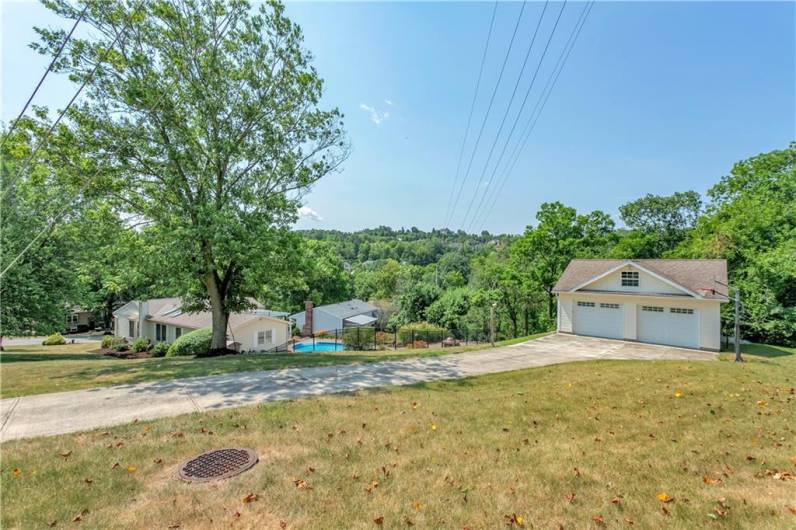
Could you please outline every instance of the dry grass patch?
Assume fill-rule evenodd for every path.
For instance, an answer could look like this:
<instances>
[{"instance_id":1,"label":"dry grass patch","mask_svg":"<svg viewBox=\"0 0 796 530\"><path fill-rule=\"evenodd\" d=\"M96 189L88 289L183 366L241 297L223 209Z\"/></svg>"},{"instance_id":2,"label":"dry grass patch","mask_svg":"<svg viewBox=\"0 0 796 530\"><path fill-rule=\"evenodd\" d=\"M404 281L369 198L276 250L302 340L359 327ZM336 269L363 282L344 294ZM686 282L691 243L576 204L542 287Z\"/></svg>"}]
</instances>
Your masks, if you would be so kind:
<instances>
[{"instance_id":1,"label":"dry grass patch","mask_svg":"<svg viewBox=\"0 0 796 530\"><path fill-rule=\"evenodd\" d=\"M2 446L3 528L41 527L55 520L61 528L80 513L82 526L94 528L164 528L174 524L182 528L394 528L497 528L501 527L568 528L612 527L657 528L787 528L796 523L793 475L796 470L793 426L796 422L794 387L796 356L789 354L737 365L726 361L712 363L619 361L581 362L463 380L265 405L133 424L104 431L6 443ZM247 473L230 480L207 485L188 485L172 478L176 466L191 455L228 445L253 448L261 461Z\"/></svg>"}]
</instances>

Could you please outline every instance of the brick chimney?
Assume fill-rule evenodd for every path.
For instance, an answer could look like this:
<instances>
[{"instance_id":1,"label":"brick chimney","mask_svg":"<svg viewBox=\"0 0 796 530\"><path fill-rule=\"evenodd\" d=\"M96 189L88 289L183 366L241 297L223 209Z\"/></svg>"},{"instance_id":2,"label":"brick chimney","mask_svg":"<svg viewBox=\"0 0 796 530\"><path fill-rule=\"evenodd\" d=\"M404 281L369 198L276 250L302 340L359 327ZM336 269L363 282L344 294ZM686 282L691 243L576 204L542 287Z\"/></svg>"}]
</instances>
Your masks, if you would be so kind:
<instances>
[{"instance_id":1,"label":"brick chimney","mask_svg":"<svg viewBox=\"0 0 796 530\"><path fill-rule=\"evenodd\" d=\"M301 332L303 336L311 336L313 332L313 301L309 300L305 302L305 315L304 324Z\"/></svg>"}]
</instances>

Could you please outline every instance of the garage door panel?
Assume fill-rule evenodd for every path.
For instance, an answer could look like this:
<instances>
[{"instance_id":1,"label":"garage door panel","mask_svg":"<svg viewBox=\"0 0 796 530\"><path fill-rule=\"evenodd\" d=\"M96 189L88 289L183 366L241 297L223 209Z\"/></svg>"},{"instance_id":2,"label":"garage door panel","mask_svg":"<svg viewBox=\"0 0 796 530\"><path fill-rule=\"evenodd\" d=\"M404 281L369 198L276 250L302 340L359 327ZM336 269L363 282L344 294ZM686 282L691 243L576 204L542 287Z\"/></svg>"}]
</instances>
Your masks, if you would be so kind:
<instances>
[{"instance_id":1,"label":"garage door panel","mask_svg":"<svg viewBox=\"0 0 796 530\"><path fill-rule=\"evenodd\" d=\"M575 303L573 330L575 334L618 339L624 339L624 313L622 304L579 301Z\"/></svg>"},{"instance_id":2,"label":"garage door panel","mask_svg":"<svg viewBox=\"0 0 796 530\"><path fill-rule=\"evenodd\" d=\"M643 305L639 307L637 323L638 327L638 341L691 348L699 348L699 337L698 310L687 308Z\"/></svg>"}]
</instances>

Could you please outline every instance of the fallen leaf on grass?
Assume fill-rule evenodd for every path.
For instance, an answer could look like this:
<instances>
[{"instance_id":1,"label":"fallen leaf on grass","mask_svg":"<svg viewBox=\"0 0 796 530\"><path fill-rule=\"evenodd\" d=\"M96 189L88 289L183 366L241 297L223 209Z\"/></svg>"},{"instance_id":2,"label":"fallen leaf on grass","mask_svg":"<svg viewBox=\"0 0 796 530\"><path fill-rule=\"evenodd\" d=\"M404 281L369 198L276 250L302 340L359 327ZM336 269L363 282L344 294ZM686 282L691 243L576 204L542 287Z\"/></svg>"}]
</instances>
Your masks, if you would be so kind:
<instances>
[{"instance_id":1,"label":"fallen leaf on grass","mask_svg":"<svg viewBox=\"0 0 796 530\"><path fill-rule=\"evenodd\" d=\"M82 517L89 513L89 509L84 509L72 519L72 522L78 522L82 521Z\"/></svg>"},{"instance_id":2,"label":"fallen leaf on grass","mask_svg":"<svg viewBox=\"0 0 796 530\"><path fill-rule=\"evenodd\" d=\"M661 507L661 509L662 513L666 516L671 516L671 514L669 510L664 506L665 507Z\"/></svg>"},{"instance_id":3,"label":"fallen leaf on grass","mask_svg":"<svg viewBox=\"0 0 796 530\"><path fill-rule=\"evenodd\" d=\"M599 526L606 526L605 520L604 520L603 516L599 515L594 515L596 516L592 516L592 520Z\"/></svg>"},{"instance_id":4,"label":"fallen leaf on grass","mask_svg":"<svg viewBox=\"0 0 796 530\"><path fill-rule=\"evenodd\" d=\"M118 462L114 463L111 467L111 469L116 469L120 467L120 464Z\"/></svg>"},{"instance_id":5,"label":"fallen leaf on grass","mask_svg":"<svg viewBox=\"0 0 796 530\"><path fill-rule=\"evenodd\" d=\"M20 477L22 473L20 469L19 468L15 468L12 471L12 473L16 479Z\"/></svg>"},{"instance_id":6,"label":"fallen leaf on grass","mask_svg":"<svg viewBox=\"0 0 796 530\"><path fill-rule=\"evenodd\" d=\"M56 526L57 524L57 520L53 520L46 525L51 528Z\"/></svg>"},{"instance_id":7,"label":"fallen leaf on grass","mask_svg":"<svg viewBox=\"0 0 796 530\"><path fill-rule=\"evenodd\" d=\"M380 526L383 525L384 521L384 517L383 516L379 516L373 519L374 523Z\"/></svg>"},{"instance_id":8,"label":"fallen leaf on grass","mask_svg":"<svg viewBox=\"0 0 796 530\"><path fill-rule=\"evenodd\" d=\"M90 485L91 484L93 483L93 479L89 478L85 478L84 481L85 483Z\"/></svg>"},{"instance_id":9,"label":"fallen leaf on grass","mask_svg":"<svg viewBox=\"0 0 796 530\"><path fill-rule=\"evenodd\" d=\"M284 530L285 529L287 528L287 522L285 521L280 521L280 529Z\"/></svg>"},{"instance_id":10,"label":"fallen leaf on grass","mask_svg":"<svg viewBox=\"0 0 796 530\"><path fill-rule=\"evenodd\" d=\"M137 471L137 468L134 466L128 466L127 468L127 472L129 473L133 473Z\"/></svg>"},{"instance_id":11,"label":"fallen leaf on grass","mask_svg":"<svg viewBox=\"0 0 796 530\"><path fill-rule=\"evenodd\" d=\"M158 458L153 460L153 463L157 464L161 464L163 463L163 459L162 458Z\"/></svg>"},{"instance_id":12,"label":"fallen leaf on grass","mask_svg":"<svg viewBox=\"0 0 796 530\"><path fill-rule=\"evenodd\" d=\"M423 504L421 502L417 501L415 501L412 506L416 510L414 511L419 511L423 508Z\"/></svg>"},{"instance_id":13,"label":"fallen leaf on grass","mask_svg":"<svg viewBox=\"0 0 796 530\"><path fill-rule=\"evenodd\" d=\"M242 502L246 504L251 503L258 500L259 498L258 494L252 493L247 494L242 500Z\"/></svg>"},{"instance_id":14,"label":"fallen leaf on grass","mask_svg":"<svg viewBox=\"0 0 796 530\"><path fill-rule=\"evenodd\" d=\"M624 522L630 526L632 526L635 524L634 520L629 518L626 518L625 517Z\"/></svg>"},{"instance_id":15,"label":"fallen leaf on grass","mask_svg":"<svg viewBox=\"0 0 796 530\"><path fill-rule=\"evenodd\" d=\"M673 502L675 499L664 492L663 492L656 494L656 497L660 502L667 503Z\"/></svg>"},{"instance_id":16,"label":"fallen leaf on grass","mask_svg":"<svg viewBox=\"0 0 796 530\"><path fill-rule=\"evenodd\" d=\"M703 477L703 482L708 485L716 485L722 483L721 479L710 477L712 476L706 475L704 476Z\"/></svg>"},{"instance_id":17,"label":"fallen leaf on grass","mask_svg":"<svg viewBox=\"0 0 796 530\"><path fill-rule=\"evenodd\" d=\"M414 522L407 516L405 516L404 519L404 523L408 526L414 526Z\"/></svg>"},{"instance_id":18,"label":"fallen leaf on grass","mask_svg":"<svg viewBox=\"0 0 796 530\"><path fill-rule=\"evenodd\" d=\"M576 496L576 494L575 492L571 492L565 496L565 498L569 504L572 504L573 503Z\"/></svg>"},{"instance_id":19,"label":"fallen leaf on grass","mask_svg":"<svg viewBox=\"0 0 796 530\"><path fill-rule=\"evenodd\" d=\"M624 500L622 495L616 495L611 501L612 503L616 505L620 505L623 501Z\"/></svg>"},{"instance_id":20,"label":"fallen leaf on grass","mask_svg":"<svg viewBox=\"0 0 796 530\"><path fill-rule=\"evenodd\" d=\"M168 527L169 530L175 530L181 527L180 523L176 523L169 526Z\"/></svg>"},{"instance_id":21,"label":"fallen leaf on grass","mask_svg":"<svg viewBox=\"0 0 796 530\"><path fill-rule=\"evenodd\" d=\"M575 475L576 477L580 477L581 476L581 472L580 472L579 468L575 467L574 470Z\"/></svg>"},{"instance_id":22,"label":"fallen leaf on grass","mask_svg":"<svg viewBox=\"0 0 796 530\"><path fill-rule=\"evenodd\" d=\"M294 480L294 484L298 490L309 490L313 488L307 483L307 482L302 479L296 479Z\"/></svg>"},{"instance_id":23,"label":"fallen leaf on grass","mask_svg":"<svg viewBox=\"0 0 796 530\"><path fill-rule=\"evenodd\" d=\"M72 453L72 449L68 451L59 453L60 456L64 458L68 458Z\"/></svg>"},{"instance_id":24,"label":"fallen leaf on grass","mask_svg":"<svg viewBox=\"0 0 796 530\"><path fill-rule=\"evenodd\" d=\"M796 506L794 506L786 505L786 508L794 515L796 515Z\"/></svg>"},{"instance_id":25,"label":"fallen leaf on grass","mask_svg":"<svg viewBox=\"0 0 796 530\"><path fill-rule=\"evenodd\" d=\"M411 406L413 410L417 409L418 403L415 401L413 401L411 405Z\"/></svg>"},{"instance_id":26,"label":"fallen leaf on grass","mask_svg":"<svg viewBox=\"0 0 796 530\"><path fill-rule=\"evenodd\" d=\"M433 423L431 425L431 429L432 431L436 431L437 429L437 425Z\"/></svg>"},{"instance_id":27,"label":"fallen leaf on grass","mask_svg":"<svg viewBox=\"0 0 796 530\"><path fill-rule=\"evenodd\" d=\"M675 397L678 398L682 397L684 394L681 390L677 390L674 394Z\"/></svg>"},{"instance_id":28,"label":"fallen leaf on grass","mask_svg":"<svg viewBox=\"0 0 796 530\"><path fill-rule=\"evenodd\" d=\"M512 526L516 525L516 526L520 527L524 526L524 518L520 515L514 513L511 515L505 515L504 517L507 525Z\"/></svg>"}]
</instances>

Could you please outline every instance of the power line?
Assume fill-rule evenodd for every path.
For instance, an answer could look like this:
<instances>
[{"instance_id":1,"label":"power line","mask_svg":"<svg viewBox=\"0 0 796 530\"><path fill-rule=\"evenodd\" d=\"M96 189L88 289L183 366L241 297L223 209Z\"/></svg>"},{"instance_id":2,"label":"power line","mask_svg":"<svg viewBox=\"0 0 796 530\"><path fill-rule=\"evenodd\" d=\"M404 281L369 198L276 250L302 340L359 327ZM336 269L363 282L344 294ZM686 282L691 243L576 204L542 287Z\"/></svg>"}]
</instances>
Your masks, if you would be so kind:
<instances>
[{"instance_id":1,"label":"power line","mask_svg":"<svg viewBox=\"0 0 796 530\"><path fill-rule=\"evenodd\" d=\"M50 135L70 107L96 72L99 66L104 60L119 40L129 27L129 22L125 26L122 31L118 33L112 42L105 50L103 54L90 73L84 80L80 87L56 120L47 131L45 139L39 142L31 154L24 162L22 167L30 163L41 146L48 140ZM18 262L37 241L53 228L60 219L67 211L71 205L71 201L67 201L65 205L53 218L23 249L0 273L0 279ZM85 185L81 187L75 197L87 190L93 177L97 175L98 171L92 175L92 179L88 179ZM145 5L143 0L132 14L137 13L140 8ZM159 104L165 92L163 92L156 104Z\"/></svg>"},{"instance_id":2,"label":"power line","mask_svg":"<svg viewBox=\"0 0 796 530\"><path fill-rule=\"evenodd\" d=\"M498 78L494 88L485 114L477 136L469 162L452 207L451 214L451 222L463 189L466 182L482 135L505 69L524 11L526 4L526 0L523 0L506 54L504 58Z\"/></svg>"},{"instance_id":3,"label":"power line","mask_svg":"<svg viewBox=\"0 0 796 530\"><path fill-rule=\"evenodd\" d=\"M89 4L87 3L64 40L44 73L26 102L18 116L14 121L0 144L1 149L5 144L8 138L14 131L19 121L23 116L47 76L60 56L66 45L71 38L75 30L83 18L88 8Z\"/></svg>"},{"instance_id":4,"label":"power line","mask_svg":"<svg viewBox=\"0 0 796 530\"><path fill-rule=\"evenodd\" d=\"M443 226L447 226L451 212L451 207L459 175L465 148L469 133L469 130L482 77L483 70L491 36L498 4L498 1L496 0L493 9L488 32L482 56L476 85L468 117L463 140L459 155L452 187L444 220Z\"/></svg>"},{"instance_id":5,"label":"power line","mask_svg":"<svg viewBox=\"0 0 796 530\"><path fill-rule=\"evenodd\" d=\"M481 222L481 228L493 211L501 192L518 161L522 152L538 121L561 73L573 49L583 27L596 1L592 0L584 8L578 22L573 29L568 42L558 60L559 68L553 70L547 84L548 89L544 89L528 121L512 154L509 158L509 162L504 167L501 183L491 198L491 203Z\"/></svg>"},{"instance_id":6,"label":"power line","mask_svg":"<svg viewBox=\"0 0 796 530\"><path fill-rule=\"evenodd\" d=\"M549 4L548 0L545 3L526 54L507 106L494 140L491 146L483 169L476 183L472 196L462 221L462 227L463 227L471 211L475 200L478 195L479 186L483 179L490 162L511 109L515 95L522 79L529 58L532 50L547 8ZM525 100L517 113L521 114L524 107ZM566 5L566 0L565 0L559 15L559 19L561 13ZM530 85L532 88L536 75L535 73ZM486 181L486 191L489 187L490 181ZM513 127L506 141L510 139ZM539 65L544 57L543 53ZM537 74L539 68L537 65Z\"/></svg>"}]
</instances>

